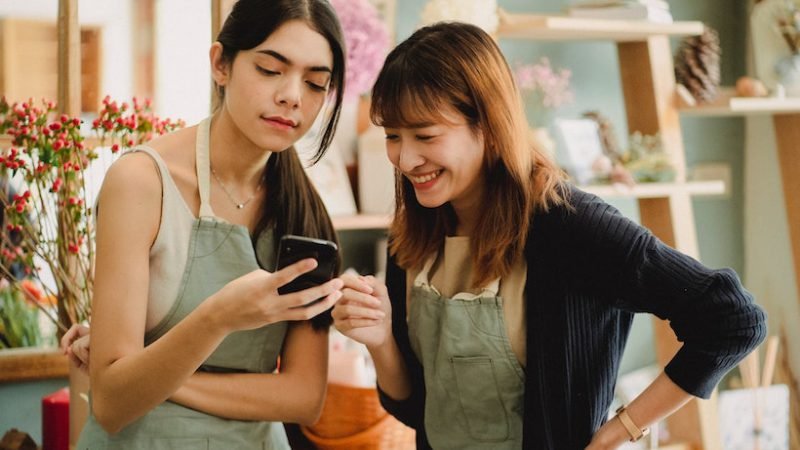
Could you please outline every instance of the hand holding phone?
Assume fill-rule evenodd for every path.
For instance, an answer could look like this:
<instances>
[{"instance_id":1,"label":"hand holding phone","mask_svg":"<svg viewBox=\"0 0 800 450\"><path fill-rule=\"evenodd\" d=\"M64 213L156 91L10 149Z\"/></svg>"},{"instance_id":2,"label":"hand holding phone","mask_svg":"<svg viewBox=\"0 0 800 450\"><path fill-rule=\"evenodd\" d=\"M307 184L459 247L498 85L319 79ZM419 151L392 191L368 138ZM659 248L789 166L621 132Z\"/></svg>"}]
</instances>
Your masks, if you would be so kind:
<instances>
[{"instance_id":1,"label":"hand holding phone","mask_svg":"<svg viewBox=\"0 0 800 450\"><path fill-rule=\"evenodd\" d=\"M304 259L311 258L316 260L318 265L314 270L303 274L278 289L279 294L286 294L303 290L323 284L334 277L338 255L338 246L334 242L325 240L292 235L285 235L280 240L279 244L277 270L281 269ZM316 303L322 299L318 299L303 306L307 307Z\"/></svg>"}]
</instances>

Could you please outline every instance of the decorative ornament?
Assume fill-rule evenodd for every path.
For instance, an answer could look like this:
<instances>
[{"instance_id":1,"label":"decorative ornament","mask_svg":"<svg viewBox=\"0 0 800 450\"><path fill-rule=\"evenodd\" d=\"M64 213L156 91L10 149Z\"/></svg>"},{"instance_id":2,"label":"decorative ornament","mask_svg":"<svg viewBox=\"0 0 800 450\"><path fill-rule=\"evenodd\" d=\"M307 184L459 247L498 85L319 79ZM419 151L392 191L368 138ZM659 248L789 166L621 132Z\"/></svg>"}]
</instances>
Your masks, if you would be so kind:
<instances>
[{"instance_id":1,"label":"decorative ornament","mask_svg":"<svg viewBox=\"0 0 800 450\"><path fill-rule=\"evenodd\" d=\"M701 102L710 102L716 98L720 81L720 59L721 51L718 34L714 29L706 26L703 35L684 38L679 47L675 59L675 71L676 81L686 87L695 99Z\"/></svg>"}]
</instances>

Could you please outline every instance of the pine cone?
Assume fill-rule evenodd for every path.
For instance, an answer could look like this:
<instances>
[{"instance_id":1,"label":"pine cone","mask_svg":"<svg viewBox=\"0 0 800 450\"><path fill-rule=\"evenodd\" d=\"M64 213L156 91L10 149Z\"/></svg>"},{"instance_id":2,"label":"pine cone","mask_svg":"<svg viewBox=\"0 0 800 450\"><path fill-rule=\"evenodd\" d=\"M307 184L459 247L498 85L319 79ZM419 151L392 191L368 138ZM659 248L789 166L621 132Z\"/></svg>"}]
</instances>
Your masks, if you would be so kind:
<instances>
[{"instance_id":1,"label":"pine cone","mask_svg":"<svg viewBox=\"0 0 800 450\"><path fill-rule=\"evenodd\" d=\"M715 99L720 82L720 60L721 50L717 32L706 25L703 35L685 38L681 43L675 57L675 74L677 82L684 85L699 102L709 102Z\"/></svg>"}]
</instances>

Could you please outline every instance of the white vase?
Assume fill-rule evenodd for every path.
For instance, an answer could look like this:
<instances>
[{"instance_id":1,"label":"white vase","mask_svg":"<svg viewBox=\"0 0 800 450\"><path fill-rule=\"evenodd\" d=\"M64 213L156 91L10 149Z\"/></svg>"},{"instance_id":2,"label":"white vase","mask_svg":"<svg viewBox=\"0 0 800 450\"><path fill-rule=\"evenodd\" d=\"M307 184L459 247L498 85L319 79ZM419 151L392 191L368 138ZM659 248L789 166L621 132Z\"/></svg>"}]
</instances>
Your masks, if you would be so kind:
<instances>
[{"instance_id":1,"label":"white vase","mask_svg":"<svg viewBox=\"0 0 800 450\"><path fill-rule=\"evenodd\" d=\"M778 75L778 82L782 85L785 90L785 94L790 97L800 97L800 55L793 55L780 59L776 65L775 70Z\"/></svg>"}]
</instances>

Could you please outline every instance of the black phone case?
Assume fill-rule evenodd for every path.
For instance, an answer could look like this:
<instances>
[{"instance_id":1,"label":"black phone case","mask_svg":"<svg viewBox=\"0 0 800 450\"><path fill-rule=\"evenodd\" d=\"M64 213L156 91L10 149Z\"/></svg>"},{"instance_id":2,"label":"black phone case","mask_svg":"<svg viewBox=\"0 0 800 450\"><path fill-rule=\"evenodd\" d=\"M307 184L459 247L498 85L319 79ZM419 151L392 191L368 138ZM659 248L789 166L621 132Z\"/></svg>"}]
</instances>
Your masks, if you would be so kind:
<instances>
[{"instance_id":1,"label":"black phone case","mask_svg":"<svg viewBox=\"0 0 800 450\"><path fill-rule=\"evenodd\" d=\"M312 258L318 261L317 267L312 271L301 275L277 290L281 294L286 294L303 290L322 284L333 278L337 258L338 248L336 244L330 241L300 236L286 235L281 238L279 245L277 269L279 270L306 258Z\"/></svg>"}]
</instances>

